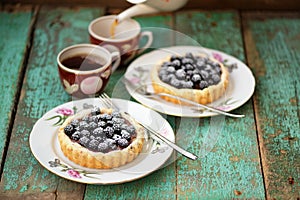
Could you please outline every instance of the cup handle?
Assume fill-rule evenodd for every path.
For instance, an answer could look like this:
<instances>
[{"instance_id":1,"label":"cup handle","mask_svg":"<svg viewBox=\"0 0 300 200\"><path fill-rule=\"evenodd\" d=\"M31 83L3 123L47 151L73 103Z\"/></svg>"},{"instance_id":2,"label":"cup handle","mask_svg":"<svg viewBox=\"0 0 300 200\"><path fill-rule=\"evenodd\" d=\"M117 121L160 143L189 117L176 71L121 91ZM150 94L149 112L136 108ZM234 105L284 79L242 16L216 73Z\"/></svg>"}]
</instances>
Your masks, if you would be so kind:
<instances>
[{"instance_id":1,"label":"cup handle","mask_svg":"<svg viewBox=\"0 0 300 200\"><path fill-rule=\"evenodd\" d=\"M144 46L139 48L138 53L139 54L146 50L146 49L150 47L153 41L153 35L151 31L145 31L140 34L140 38L145 37L149 38L148 39L148 40Z\"/></svg>"},{"instance_id":2,"label":"cup handle","mask_svg":"<svg viewBox=\"0 0 300 200\"><path fill-rule=\"evenodd\" d=\"M117 69L120 64L121 60L120 53L119 51L113 51L115 52L111 52L112 60L113 64L112 62L112 73Z\"/></svg>"}]
</instances>

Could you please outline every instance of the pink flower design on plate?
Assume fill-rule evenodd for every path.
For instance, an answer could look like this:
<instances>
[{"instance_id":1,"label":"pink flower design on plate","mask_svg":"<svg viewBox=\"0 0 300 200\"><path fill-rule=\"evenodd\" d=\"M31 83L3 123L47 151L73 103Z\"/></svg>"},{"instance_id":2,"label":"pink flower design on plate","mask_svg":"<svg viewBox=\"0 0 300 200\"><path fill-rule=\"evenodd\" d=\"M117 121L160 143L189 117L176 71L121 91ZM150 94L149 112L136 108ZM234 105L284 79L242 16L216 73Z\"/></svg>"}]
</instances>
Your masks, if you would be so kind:
<instances>
[{"instance_id":1,"label":"pink flower design on plate","mask_svg":"<svg viewBox=\"0 0 300 200\"><path fill-rule=\"evenodd\" d=\"M130 82L134 84L139 83L140 82L140 78L134 77L133 77L129 79Z\"/></svg>"},{"instance_id":2,"label":"pink flower design on plate","mask_svg":"<svg viewBox=\"0 0 300 200\"><path fill-rule=\"evenodd\" d=\"M223 61L222 55L218 53L212 53L213 57L217 60L222 63Z\"/></svg>"},{"instance_id":3,"label":"pink flower design on plate","mask_svg":"<svg viewBox=\"0 0 300 200\"><path fill-rule=\"evenodd\" d=\"M76 178L83 178L81 177L79 172L73 169L69 169L67 172L71 177Z\"/></svg>"},{"instance_id":4,"label":"pink flower design on plate","mask_svg":"<svg viewBox=\"0 0 300 200\"><path fill-rule=\"evenodd\" d=\"M69 116L74 114L74 113L72 109L64 108L58 108L60 109L56 110L56 113L61 114L65 116Z\"/></svg>"}]
</instances>

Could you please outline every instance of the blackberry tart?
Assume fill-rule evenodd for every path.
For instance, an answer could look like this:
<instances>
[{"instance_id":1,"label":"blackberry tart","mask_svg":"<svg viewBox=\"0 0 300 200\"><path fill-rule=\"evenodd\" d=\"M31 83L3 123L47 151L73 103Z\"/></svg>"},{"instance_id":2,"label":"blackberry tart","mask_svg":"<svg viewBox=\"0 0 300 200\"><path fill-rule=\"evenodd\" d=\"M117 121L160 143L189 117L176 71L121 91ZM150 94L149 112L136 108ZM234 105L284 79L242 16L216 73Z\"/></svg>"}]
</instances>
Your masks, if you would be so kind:
<instances>
[{"instance_id":1,"label":"blackberry tart","mask_svg":"<svg viewBox=\"0 0 300 200\"><path fill-rule=\"evenodd\" d=\"M145 132L143 128L128 114L107 109L95 107L94 109L85 110L67 119L59 129L58 136L61 149L65 156L75 163L84 167L102 169L116 168L132 161L137 157L142 150L144 142Z\"/></svg>"},{"instance_id":2,"label":"blackberry tart","mask_svg":"<svg viewBox=\"0 0 300 200\"><path fill-rule=\"evenodd\" d=\"M205 104L211 103L219 98L224 94L227 87L229 78L228 72L224 65L218 61L203 54L195 55L191 53L187 53L183 56L178 56L174 55L165 59L154 67L151 72L152 85L155 92L158 93L166 93L188 99L198 103ZM168 101L179 104L185 104L177 99L169 97L161 97Z\"/></svg>"}]
</instances>

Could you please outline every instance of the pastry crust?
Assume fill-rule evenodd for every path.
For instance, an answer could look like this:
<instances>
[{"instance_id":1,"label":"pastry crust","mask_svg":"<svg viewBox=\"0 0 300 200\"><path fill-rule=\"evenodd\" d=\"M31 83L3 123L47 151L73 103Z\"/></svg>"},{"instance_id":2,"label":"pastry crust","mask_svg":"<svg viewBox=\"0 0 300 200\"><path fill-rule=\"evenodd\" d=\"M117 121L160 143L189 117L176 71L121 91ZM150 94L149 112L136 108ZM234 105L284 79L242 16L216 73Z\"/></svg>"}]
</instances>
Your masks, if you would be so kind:
<instances>
[{"instance_id":1,"label":"pastry crust","mask_svg":"<svg viewBox=\"0 0 300 200\"><path fill-rule=\"evenodd\" d=\"M164 60L158 64L152 69L151 74L152 85L155 93L165 93L191 100L192 101L202 104L207 104L212 102L216 100L222 96L224 94L229 82L229 74L227 70L222 63L212 58L209 58L212 60L220 64L222 73L220 79L221 79L219 83L215 85L212 85L202 90L198 89L191 89L183 88L179 89L172 86L164 82L159 78L158 73L161 67L163 62L170 60L170 56ZM187 104L183 102L182 102L178 99L163 96L162 98L173 103L178 104ZM201 55L199 56L203 56L205 55Z\"/></svg>"},{"instance_id":2,"label":"pastry crust","mask_svg":"<svg viewBox=\"0 0 300 200\"><path fill-rule=\"evenodd\" d=\"M111 151L107 153L98 152L94 152L82 146L76 142L72 141L64 132L64 128L74 119L79 119L86 115L90 113L90 111L83 111L81 113L68 118L59 129L58 133L58 137L61 149L65 156L69 159L75 163L80 165L84 167L100 169L106 169L115 168L126 164L134 160L139 154L142 150L145 136L145 132L144 128L140 126L137 122L128 115L122 112L122 117L129 121L135 128L137 133L136 137L129 146L123 149Z\"/></svg>"}]
</instances>

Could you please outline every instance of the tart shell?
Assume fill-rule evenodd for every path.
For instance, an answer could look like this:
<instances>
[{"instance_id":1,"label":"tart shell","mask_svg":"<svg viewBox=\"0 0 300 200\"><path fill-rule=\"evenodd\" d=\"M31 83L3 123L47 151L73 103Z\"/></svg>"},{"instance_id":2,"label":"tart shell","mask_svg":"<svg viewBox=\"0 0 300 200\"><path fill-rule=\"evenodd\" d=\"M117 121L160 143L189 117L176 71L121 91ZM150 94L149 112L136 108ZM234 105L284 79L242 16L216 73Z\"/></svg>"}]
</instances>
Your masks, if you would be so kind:
<instances>
[{"instance_id":1,"label":"tart shell","mask_svg":"<svg viewBox=\"0 0 300 200\"><path fill-rule=\"evenodd\" d=\"M106 169L115 168L126 164L134 160L139 154L143 148L145 134L145 130L136 122L129 115L122 113L122 117L129 121L135 128L137 133L136 137L129 146L123 149L111 151L107 153L98 152L94 152L82 146L76 142L71 140L64 132L64 128L74 119L79 119L91 112L81 112L81 113L68 118L59 129L58 134L58 138L62 152L67 158L75 163L87 168Z\"/></svg>"},{"instance_id":2,"label":"tart shell","mask_svg":"<svg viewBox=\"0 0 300 200\"><path fill-rule=\"evenodd\" d=\"M216 100L222 96L224 94L229 82L229 74L227 70L222 63L212 58L209 58L215 62L219 63L222 73L220 79L221 79L219 83L215 85L212 85L202 90L198 89L191 89L183 88L179 89L172 86L164 82L159 78L158 73L161 67L163 62L170 60L170 56L163 61L158 64L152 69L151 74L152 85L155 93L165 93L191 100L192 101L202 104L207 104L212 102ZM160 98L162 98L170 102L177 104L188 104L183 102L182 102L178 99L164 96ZM203 56L205 55L201 55L199 56Z\"/></svg>"}]
</instances>

